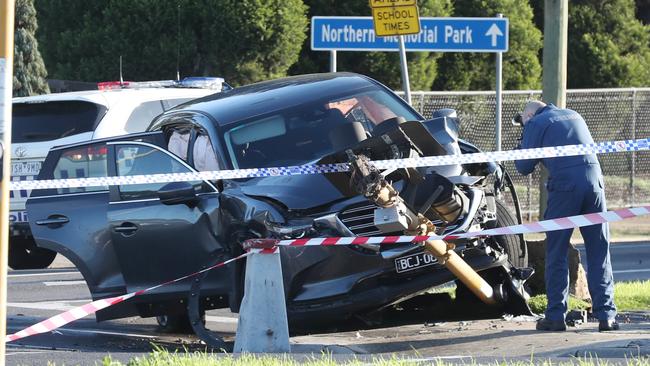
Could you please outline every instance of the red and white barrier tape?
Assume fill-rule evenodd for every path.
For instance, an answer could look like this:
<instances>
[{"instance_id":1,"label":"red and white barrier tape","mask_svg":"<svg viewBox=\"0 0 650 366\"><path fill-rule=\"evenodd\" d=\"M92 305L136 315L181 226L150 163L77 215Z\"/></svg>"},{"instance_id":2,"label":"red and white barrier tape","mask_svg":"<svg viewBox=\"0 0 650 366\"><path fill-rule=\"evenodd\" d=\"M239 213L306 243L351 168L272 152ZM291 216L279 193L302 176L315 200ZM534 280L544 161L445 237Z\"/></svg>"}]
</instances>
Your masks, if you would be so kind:
<instances>
[{"instance_id":1,"label":"red and white barrier tape","mask_svg":"<svg viewBox=\"0 0 650 366\"><path fill-rule=\"evenodd\" d=\"M403 236L311 238L287 240L265 239L251 239L244 242L244 247L248 251L242 255L214 265L197 272L145 289L119 296L95 301L54 316L11 335L6 336L5 341L9 342L34 335L51 331L103 309L122 302L136 296L149 292L166 285L178 282L246 257L253 253L273 253L277 251L278 246L326 246L372 244L389 244L409 242L420 242L428 240L451 240L463 238L533 233L576 228L609 222L613 222L634 217L650 214L650 206L642 206L640 207L560 218L531 223L498 228L480 231L442 236Z\"/></svg>"},{"instance_id":2,"label":"red and white barrier tape","mask_svg":"<svg viewBox=\"0 0 650 366\"><path fill-rule=\"evenodd\" d=\"M389 236L355 237L308 238L284 240L272 239L248 239L244 244L244 249L255 248L269 248L275 246L328 246L374 244L388 244L414 242L422 242L428 240L451 240L465 238L506 235L544 232L575 228L616 221L643 215L650 214L650 206L640 206L642 207L631 208L552 219L543 221L497 228L479 231L439 236Z\"/></svg>"},{"instance_id":3,"label":"red and white barrier tape","mask_svg":"<svg viewBox=\"0 0 650 366\"><path fill-rule=\"evenodd\" d=\"M273 252L273 250L261 249L252 249L244 254L193 273L158 285L134 292L119 296L98 300L72 309L49 318L13 334L7 335L4 342L11 342L23 338L38 334L49 332L61 327L71 322L78 320L110 306L115 305L129 299L154 290L158 288L190 278L213 269L221 267L235 261L246 257L255 252Z\"/></svg>"}]
</instances>

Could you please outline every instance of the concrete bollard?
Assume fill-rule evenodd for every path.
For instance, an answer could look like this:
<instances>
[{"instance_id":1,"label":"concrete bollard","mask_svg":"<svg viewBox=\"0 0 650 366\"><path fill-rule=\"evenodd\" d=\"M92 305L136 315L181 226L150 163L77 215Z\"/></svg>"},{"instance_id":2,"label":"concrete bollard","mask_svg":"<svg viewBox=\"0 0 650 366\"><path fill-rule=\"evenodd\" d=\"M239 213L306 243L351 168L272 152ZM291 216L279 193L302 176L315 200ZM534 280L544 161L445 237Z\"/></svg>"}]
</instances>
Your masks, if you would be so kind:
<instances>
[{"instance_id":1,"label":"concrete bollard","mask_svg":"<svg viewBox=\"0 0 650 366\"><path fill-rule=\"evenodd\" d=\"M290 353L289 333L280 257L279 250L272 254L260 253L254 253L247 257L244 295L240 309L238 326L234 348L234 352L239 353L245 352L250 353Z\"/></svg>"}]
</instances>

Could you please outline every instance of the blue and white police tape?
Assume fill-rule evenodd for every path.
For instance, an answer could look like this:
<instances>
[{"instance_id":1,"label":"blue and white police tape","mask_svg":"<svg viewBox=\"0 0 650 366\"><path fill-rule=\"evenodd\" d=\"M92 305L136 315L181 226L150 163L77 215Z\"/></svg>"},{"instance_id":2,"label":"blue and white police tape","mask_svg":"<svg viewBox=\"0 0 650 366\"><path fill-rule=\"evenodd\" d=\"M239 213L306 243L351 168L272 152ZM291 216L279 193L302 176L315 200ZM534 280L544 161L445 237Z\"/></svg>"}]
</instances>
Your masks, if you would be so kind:
<instances>
[{"instance_id":1,"label":"blue and white police tape","mask_svg":"<svg viewBox=\"0 0 650 366\"><path fill-rule=\"evenodd\" d=\"M142 175L103 177L39 180L14 182L10 182L10 190L21 190L69 188L161 183L189 181L230 179L264 177L318 174L344 172L350 171L347 163L312 165L212 171ZM628 152L650 150L650 139L637 139L573 145L503 151L475 153L456 155L433 156L399 159L372 161L379 170L406 168L443 166L448 165L550 158L564 157L591 154L603 154L619 152Z\"/></svg>"}]
</instances>

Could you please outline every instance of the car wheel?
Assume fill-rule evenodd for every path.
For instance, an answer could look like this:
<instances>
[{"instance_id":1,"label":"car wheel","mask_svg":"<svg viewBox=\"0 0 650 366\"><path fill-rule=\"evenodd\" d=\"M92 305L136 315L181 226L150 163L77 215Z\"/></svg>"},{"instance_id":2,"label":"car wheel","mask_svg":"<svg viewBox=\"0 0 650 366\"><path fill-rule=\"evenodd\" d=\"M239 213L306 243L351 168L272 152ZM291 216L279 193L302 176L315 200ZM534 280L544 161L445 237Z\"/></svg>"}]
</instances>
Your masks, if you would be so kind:
<instances>
[{"instance_id":1,"label":"car wheel","mask_svg":"<svg viewBox=\"0 0 650 366\"><path fill-rule=\"evenodd\" d=\"M498 246L504 250L508 256L510 263L516 267L522 268L528 266L528 255L526 245L522 235L503 235L501 236L495 236L494 240ZM496 200L496 210L497 220L496 227L503 227L517 225L518 223L515 217L503 202Z\"/></svg>"},{"instance_id":2,"label":"car wheel","mask_svg":"<svg viewBox=\"0 0 650 366\"><path fill-rule=\"evenodd\" d=\"M522 235L502 235L493 237L492 245L505 252L508 256L508 260L513 266L522 268L528 266L528 254L526 248L525 242ZM494 227L504 227L519 224L514 216L503 202L496 200L496 211L497 219ZM470 305L481 304L481 302L463 283L457 280L455 293L456 303ZM486 270L479 274L492 286L498 285L503 280L495 270Z\"/></svg>"},{"instance_id":3,"label":"car wheel","mask_svg":"<svg viewBox=\"0 0 650 366\"><path fill-rule=\"evenodd\" d=\"M9 265L13 270L32 269L40 269L47 268L54 260L57 254L57 253L48 249L37 247L32 238L25 238L15 237L10 239L9 250Z\"/></svg>"},{"instance_id":4,"label":"car wheel","mask_svg":"<svg viewBox=\"0 0 650 366\"><path fill-rule=\"evenodd\" d=\"M193 334L193 330L189 320L188 314L186 312L181 314L172 314L157 316L156 319L160 330L165 333Z\"/></svg>"}]
</instances>

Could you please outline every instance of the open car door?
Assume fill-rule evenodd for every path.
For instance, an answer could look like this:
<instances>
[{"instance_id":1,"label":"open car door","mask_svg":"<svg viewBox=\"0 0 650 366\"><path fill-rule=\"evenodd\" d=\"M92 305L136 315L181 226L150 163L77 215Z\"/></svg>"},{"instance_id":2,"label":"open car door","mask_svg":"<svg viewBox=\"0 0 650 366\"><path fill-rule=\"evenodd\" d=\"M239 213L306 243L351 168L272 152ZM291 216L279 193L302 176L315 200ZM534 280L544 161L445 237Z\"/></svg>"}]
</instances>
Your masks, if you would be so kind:
<instances>
[{"instance_id":1,"label":"open car door","mask_svg":"<svg viewBox=\"0 0 650 366\"><path fill-rule=\"evenodd\" d=\"M128 292L144 289L197 271L222 259L227 253L219 241L219 192L211 183L204 181L187 182L131 184L110 187L110 204L108 210L108 225L111 237L122 271ZM177 156L162 148L143 142L120 141L111 144L115 155L114 168L116 176L126 176L192 172L196 171ZM225 270L216 270L211 272L203 287L208 292L226 294L229 280ZM158 300L188 296L190 280L158 288L153 295ZM149 295L143 297L146 302Z\"/></svg>"}]
</instances>

